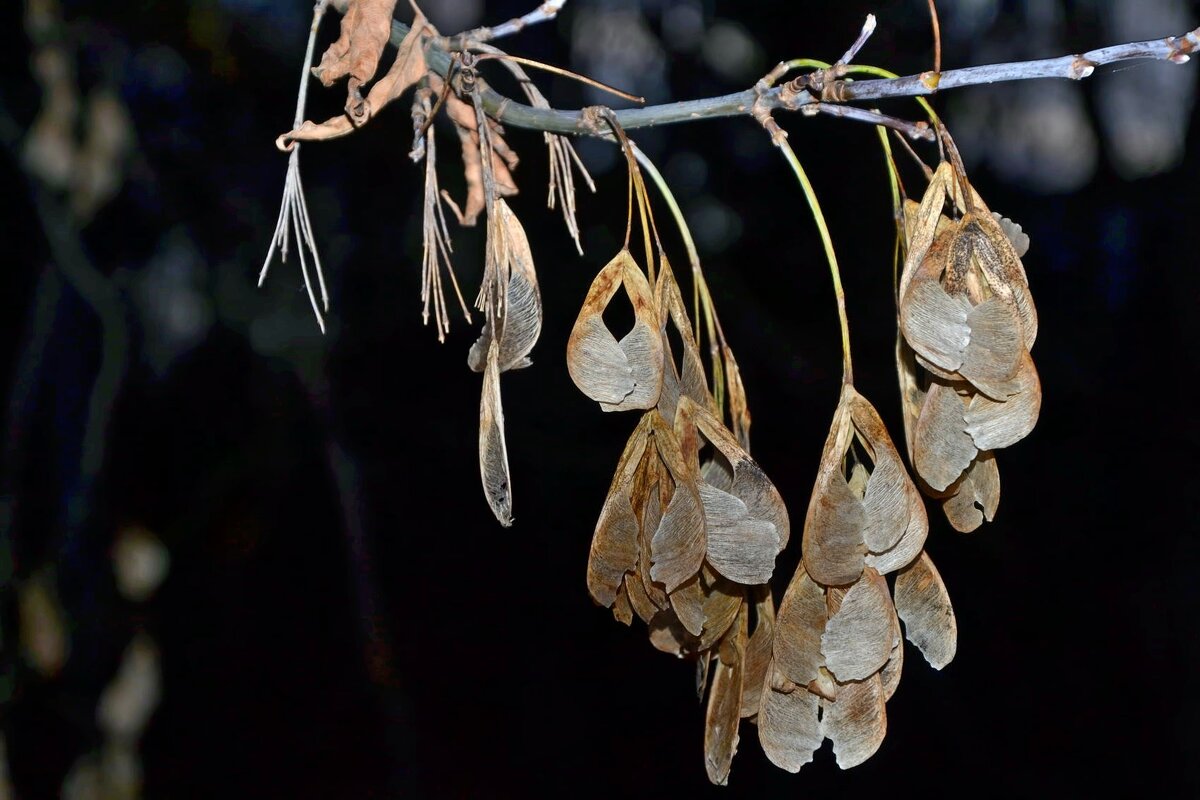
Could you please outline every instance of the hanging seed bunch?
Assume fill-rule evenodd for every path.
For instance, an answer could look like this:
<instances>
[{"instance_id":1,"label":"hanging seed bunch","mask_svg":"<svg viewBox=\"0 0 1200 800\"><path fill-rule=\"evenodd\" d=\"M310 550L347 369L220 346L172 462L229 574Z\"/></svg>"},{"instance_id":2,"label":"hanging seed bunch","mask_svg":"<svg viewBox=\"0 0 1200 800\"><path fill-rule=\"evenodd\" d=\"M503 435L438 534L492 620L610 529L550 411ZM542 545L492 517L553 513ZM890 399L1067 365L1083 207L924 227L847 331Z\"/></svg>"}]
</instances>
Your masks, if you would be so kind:
<instances>
[{"instance_id":1,"label":"hanging seed bunch","mask_svg":"<svg viewBox=\"0 0 1200 800\"><path fill-rule=\"evenodd\" d=\"M939 500L950 523L960 531L969 532L994 516L1001 492L995 451L1016 443L1032 431L1041 407L1041 386L1030 351L1037 336L1037 317L1021 258L1030 243L1018 225L991 212L968 181L951 139L945 137L952 160L940 163L919 205L909 203L906 218L907 253L899 284L900 338L898 360L909 454L925 491Z\"/></svg>"},{"instance_id":2,"label":"hanging seed bunch","mask_svg":"<svg viewBox=\"0 0 1200 800\"><path fill-rule=\"evenodd\" d=\"M732 352L724 348L733 419L742 439L726 426L706 379L697 339L672 270L660 243L632 146L613 122L627 157L630 180L630 204L625 245L595 276L568 341L568 369L578 388L606 411L635 410L643 412L621 456L593 535L586 580L593 599L628 625L635 614L648 626L651 644L664 652L696 659L700 691L708 690L705 736L706 768L713 783L725 783L737 745L740 719L756 714L770 646L774 610L768 585L777 555L786 546L790 531L787 511L777 490L744 448L749 416ZM611 302L629 302L634 323L619 339L607 326L602 315ZM634 198L645 229L646 272L629 250ZM667 329L674 329L683 350L677 362Z\"/></svg>"},{"instance_id":3,"label":"hanging seed bunch","mask_svg":"<svg viewBox=\"0 0 1200 800\"><path fill-rule=\"evenodd\" d=\"M1038 321L1021 259L1029 240L1016 225L990 211L968 180L953 141L926 104L934 129L871 113L869 118L915 134L938 133L945 155L935 171L920 163L929 183L920 202L905 200L886 134L880 135L891 172L903 264L897 276L898 327L897 358L910 472L873 405L854 386L846 305L834 248L815 191L772 113L782 104L808 111L830 110L845 97L847 74L883 71L851 64L875 27L873 16L841 60L771 89L794 64L785 61L756 84L752 115L767 130L799 181L821 233L838 304L844 363L843 381L805 517L801 559L777 609L771 587L776 558L790 542L790 518L779 492L749 453L750 412L739 369L723 333L683 217L665 182L606 108L584 109L577 127L598 136L610 130L628 162L628 212L624 245L594 276L567 341L567 367L574 384L604 412L635 411L638 418L621 454L592 536L585 583L592 598L626 625L640 618L655 649L695 662L698 694L706 698L704 752L709 779L726 784L743 719L757 725L760 743L771 762L794 773L828 740L842 769L860 764L879 749L886 731L886 705L901 680L906 637L937 670L954 659L957 625L946 587L925 546L930 528L921 492L937 499L953 527L968 532L994 516L1000 495L995 452L1026 437L1037 421L1042 391L1031 356ZM486 218L486 246L475 308L483 325L466 358L469 368L482 374L478 460L486 501L502 526L514 521L500 375L529 365L545 319L534 257L524 227L506 200L517 193L518 155L507 141L478 63L494 58L513 74L534 109L550 106L520 65L537 63L504 54L486 42L495 35L554 17L564 0L554 0L505 25L442 38L418 9L386 75L374 78L391 30L395 0L347 0L340 35L312 72L326 86L346 78L345 111L321 124L303 120L306 68L293 129L276 141L290 156L283 206L269 257L295 238L306 288L321 327L328 297L299 176L299 144L351 135L412 88L413 162L424 161L421 315L443 341L451 328L445 285L451 285L464 318L473 320L451 263L452 241L443 202L461 226ZM559 209L579 251L574 169L595 189L567 139L545 132L549 165L547 205ZM659 235L639 159L671 208L690 253L695 327ZM467 189L460 204L438 187L436 129L439 116L457 137ZM634 319L627 330L612 331L604 314L613 304L628 305ZM307 60L311 62L315 32L329 0L316 4ZM426 60L433 43L451 65L434 70ZM711 358L707 375L701 353L702 326ZM321 301L309 280L309 263L315 266ZM538 65L616 92L581 76ZM636 219L642 242L631 249Z\"/></svg>"}]
</instances>

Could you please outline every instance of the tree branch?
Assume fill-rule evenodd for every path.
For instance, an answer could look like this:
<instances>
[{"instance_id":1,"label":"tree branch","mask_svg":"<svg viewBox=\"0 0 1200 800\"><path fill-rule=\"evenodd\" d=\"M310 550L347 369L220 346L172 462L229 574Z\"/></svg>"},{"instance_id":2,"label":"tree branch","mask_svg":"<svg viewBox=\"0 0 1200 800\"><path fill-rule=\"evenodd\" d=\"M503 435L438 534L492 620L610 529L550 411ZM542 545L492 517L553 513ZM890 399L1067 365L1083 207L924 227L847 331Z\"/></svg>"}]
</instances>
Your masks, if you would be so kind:
<instances>
[{"instance_id":1,"label":"tree branch","mask_svg":"<svg viewBox=\"0 0 1200 800\"><path fill-rule=\"evenodd\" d=\"M760 94L753 89L722 96L616 111L617 120L625 130L722 117L750 115L756 101L767 108L796 111L809 104L821 102L823 112L826 104L930 95L942 90L996 82L1049 78L1084 79L1093 73L1095 67L1124 61L1151 60L1185 63L1193 52L1200 51L1200 27L1182 36L1109 46L1084 53L1043 60L1004 63L906 76L895 79L851 81L839 80L828 82L820 98L804 91L789 90L788 83ZM564 134L604 136L608 133L591 125L580 111L535 108L510 99L484 86L482 96L485 111L499 122L514 127ZM445 77L452 64L450 53L431 42L425 53L429 68ZM394 20L391 35L392 44L397 46L410 27ZM842 112L843 117L859 118L863 115ZM345 1L334 0L334 7Z\"/></svg>"}]
</instances>

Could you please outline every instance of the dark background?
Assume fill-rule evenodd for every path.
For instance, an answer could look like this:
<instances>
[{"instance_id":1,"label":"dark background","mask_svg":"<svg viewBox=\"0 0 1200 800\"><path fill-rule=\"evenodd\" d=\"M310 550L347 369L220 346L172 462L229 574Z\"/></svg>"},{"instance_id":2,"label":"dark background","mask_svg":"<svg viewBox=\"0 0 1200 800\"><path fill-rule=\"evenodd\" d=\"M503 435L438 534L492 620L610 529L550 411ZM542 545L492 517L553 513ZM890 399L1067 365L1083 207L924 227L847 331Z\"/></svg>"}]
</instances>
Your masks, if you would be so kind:
<instances>
[{"instance_id":1,"label":"dark background","mask_svg":"<svg viewBox=\"0 0 1200 800\"><path fill-rule=\"evenodd\" d=\"M1004 117L1011 104L1038 102L1037 89L1000 88L986 116L969 99L937 98L950 123L985 132L960 140L980 194L1031 234L1025 264L1042 320L1035 355L1046 400L1032 436L1000 454L1003 497L997 519L974 534L954 534L935 506L928 546L950 589L960 627L958 658L935 674L911 647L880 752L858 769L838 771L827 746L797 777L772 767L746 724L727 790L708 789L692 667L657 652L590 601L584 584L589 539L633 415L604 415L572 386L564 366L564 341L594 273L617 249L624 224L625 179L603 146L582 147L600 191L579 199L584 258L545 207L541 134L510 130L509 141L523 157L513 207L525 222L548 312L532 368L503 376L516 525L502 530L478 486L478 376L464 364L476 332L456 316L448 342L420 323L420 172L405 156L412 141L406 99L350 139L306 147L301 161L315 228L334 299L328 335L312 321L295 263L274 265L265 289L253 288L267 246L287 163L272 140L289 126L310 6L302 2L62 3L82 85L117 86L136 130L121 189L87 224L55 234L11 143L1 163L5 209L1 365L12 381L6 432L4 552L16 584L45 564L54 565L70 638L71 657L57 678L39 678L22 665L12 597L4 623L8 769L21 797L55 796L67 769L94 746L97 695L134 630L147 630L161 649L163 697L140 743L147 797L509 797L553 790L577 796L853 796L880 789L929 794L1051 794L1097 785L1117 794L1198 787L1195 663L1200 658L1200 493L1192 463L1200 438L1194 409L1200 274L1195 270L1200 127L1195 123L1195 66L1105 67L1076 91L1096 152L1084 171L1056 182L1052 169L1028 166L1056 129L1041 118ZM799 558L799 534L822 443L836 404L840 359L830 279L795 180L764 134L747 118L678 126L634 136L675 181L698 236L720 315L740 363L754 417L753 452L789 502L794 542L777 563L777 598ZM590 49L634 49L631 37L587 38L586 13L645 14L644 28L667 44L643 63L596 76L663 100L744 89L780 57L837 58L873 11L880 27L859 59L908 74L931 64L924 2L696 3L704 32L733 19L743 39L717 40L715 56L673 29L678 4L571 1L560 19L499 43L512 52L586 70ZM833 119L780 118L821 194L844 271L859 387L902 440L893 362L892 247L886 172L870 127ZM1052 20L1008 1L971 27L948 11L945 67L1059 55L1115 41L1101 3L1056 3ZM1112 80L1132 80L1147 94L1173 80L1184 100L1170 101L1186 135L1179 160L1150 175L1122 162L1103 115ZM87 410L106 342L93 306L57 275L53 235L74 239L115 296L129 336L111 413L99 431L86 429ZM110 552L115 530L144 524L167 544L171 571L161 589L144 604L122 600L112 586ZM7 7L2 106L17 130L26 129L39 109L18 7ZM482 230L454 230L455 267L473 297L482 261ZM470 26L523 14L534 4L451 4ZM462 196L453 132L439 128L442 186ZM313 84L310 118L323 119L342 105L342 91ZM541 82L559 107L598 100L559 78ZM99 442L104 456L94 484L81 477L81 455ZM718 45L750 41L749 56L725 64ZM1186 24L1200 23L1197 4L1173 4ZM676 262L686 262L673 231L666 237ZM887 110L916 118L910 102Z\"/></svg>"}]
</instances>

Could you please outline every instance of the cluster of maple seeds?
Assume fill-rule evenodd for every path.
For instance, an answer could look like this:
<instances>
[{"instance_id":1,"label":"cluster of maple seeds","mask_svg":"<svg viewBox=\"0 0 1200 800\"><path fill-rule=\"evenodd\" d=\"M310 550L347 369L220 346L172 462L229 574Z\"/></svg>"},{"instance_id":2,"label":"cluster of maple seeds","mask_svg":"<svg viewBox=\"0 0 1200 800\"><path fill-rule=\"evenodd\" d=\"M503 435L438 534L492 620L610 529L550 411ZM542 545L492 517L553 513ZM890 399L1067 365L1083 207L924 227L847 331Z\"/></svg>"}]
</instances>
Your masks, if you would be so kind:
<instances>
[{"instance_id":1,"label":"cluster of maple seeds","mask_svg":"<svg viewBox=\"0 0 1200 800\"><path fill-rule=\"evenodd\" d=\"M921 202L902 205L905 260L898 288L900 334L897 350L908 454L918 479L915 485L876 410L854 387L847 371L805 519L802 559L776 611L770 585L776 558L791 537L787 510L776 488L749 455L749 412L736 361L722 333L714 338L710 389L696 333L659 237L633 147L610 113L592 109L592 123L609 123L627 157L631 190L625 245L595 277L570 335L566 358L573 382L605 411L643 411L622 454L593 536L587 571L587 590L620 621L644 620L656 649L696 660L699 690L707 693L704 746L706 769L714 784L727 782L743 718L757 724L763 750L777 766L797 772L828 737L843 769L859 764L877 751L886 731L886 703L898 686L903 662L902 632L938 670L953 658L958 638L953 610L941 577L924 548L929 526L919 489L939 500L953 527L968 532L995 514L1000 485L993 452L1029 434L1040 408L1040 385L1029 353L1038 325L1020 257L1029 241L1012 222L992 215L969 183L948 133L940 131L952 161L940 163ZM512 497L500 387L501 373L526 366L542 329L543 310L532 253L524 229L504 198L517 192L512 174L519 161L498 122L484 111L471 53L499 53L466 33L454 84L428 69L423 49L439 35L418 10L392 67L363 97L387 40L396 0L350 0L340 36L313 72L326 84L348 77L346 112L320 124L304 121L278 140L295 162L295 144L348 135L413 86L414 161L426 160L422 299L442 338L449 326L441 274L445 267L466 318L471 319L450 265L450 239L440 201L466 226L486 213L485 269L475 307L485 314L481 334L468 353L468 366L483 374L478 446L484 495L501 525L512 523ZM443 107L460 140L468 196L461 208L438 188L431 122ZM566 139L546 133L550 157L549 206L559 205L578 247L572 164L592 183ZM275 241L286 246L288 213L312 245L298 172L291 210L287 193ZM603 314L622 290L634 314L630 330L618 341ZM635 198L647 246L644 271L629 250ZM516 63L503 60L535 107L549 105ZM705 313L716 317L705 292Z\"/></svg>"}]
</instances>

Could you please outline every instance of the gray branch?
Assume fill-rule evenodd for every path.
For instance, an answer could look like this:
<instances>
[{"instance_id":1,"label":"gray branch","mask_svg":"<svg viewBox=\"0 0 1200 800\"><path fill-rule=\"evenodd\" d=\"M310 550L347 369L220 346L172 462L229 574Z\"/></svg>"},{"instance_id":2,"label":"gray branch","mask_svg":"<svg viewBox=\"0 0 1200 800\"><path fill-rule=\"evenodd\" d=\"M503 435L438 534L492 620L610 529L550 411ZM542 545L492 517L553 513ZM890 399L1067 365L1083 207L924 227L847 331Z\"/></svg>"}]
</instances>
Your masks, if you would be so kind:
<instances>
[{"instance_id":1,"label":"gray branch","mask_svg":"<svg viewBox=\"0 0 1200 800\"><path fill-rule=\"evenodd\" d=\"M626 129L751 114L756 101L765 109L798 110L811 103L821 102L823 112L831 102L862 101L930 95L943 90L997 82L1046 78L1081 79L1090 76L1096 67L1126 61L1149 60L1185 63L1193 52L1200 51L1200 28L1181 36L1109 46L1078 55L1040 60L997 64L918 74L892 79L829 82L820 98L805 92L787 91L787 86L773 88L760 95L754 88L722 96L616 111L617 121ZM562 134L605 136L608 130L595 130L580 111L533 108L485 88L482 98L487 113L505 125ZM427 66L445 78L452 64L451 54L431 43L426 52ZM397 46L409 28L401 22L393 22L391 41ZM863 116L852 112L842 115L857 119Z\"/></svg>"}]
</instances>

